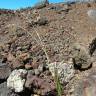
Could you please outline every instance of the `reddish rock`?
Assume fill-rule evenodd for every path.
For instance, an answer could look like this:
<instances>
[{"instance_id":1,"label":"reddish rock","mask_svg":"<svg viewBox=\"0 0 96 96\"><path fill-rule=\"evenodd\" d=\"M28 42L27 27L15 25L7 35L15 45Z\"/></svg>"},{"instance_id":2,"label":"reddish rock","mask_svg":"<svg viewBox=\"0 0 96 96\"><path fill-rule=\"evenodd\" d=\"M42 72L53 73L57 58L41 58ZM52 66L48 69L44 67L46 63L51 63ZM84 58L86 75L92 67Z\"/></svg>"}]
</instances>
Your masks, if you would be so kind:
<instances>
[{"instance_id":1,"label":"reddish rock","mask_svg":"<svg viewBox=\"0 0 96 96\"><path fill-rule=\"evenodd\" d=\"M12 69L24 67L24 63L23 65L19 60L19 59L16 58L10 53L9 53L7 58L9 65Z\"/></svg>"},{"instance_id":2,"label":"reddish rock","mask_svg":"<svg viewBox=\"0 0 96 96\"><path fill-rule=\"evenodd\" d=\"M37 90L36 93L38 93L38 90L42 96L43 95L44 95L49 92L53 90L55 90L55 86L54 82L53 82L49 79L45 80L47 79L42 79L39 77L31 75L33 74L28 74L27 77L26 84L25 82L25 87L26 87L31 90L33 89L35 90L32 91ZM31 89L31 88L32 88L32 89Z\"/></svg>"},{"instance_id":3,"label":"reddish rock","mask_svg":"<svg viewBox=\"0 0 96 96\"><path fill-rule=\"evenodd\" d=\"M19 55L18 58L24 60L28 59L30 56L30 54L28 53L23 53Z\"/></svg>"},{"instance_id":4,"label":"reddish rock","mask_svg":"<svg viewBox=\"0 0 96 96\"><path fill-rule=\"evenodd\" d=\"M25 69L31 69L32 67L33 66L29 64L25 64Z\"/></svg>"}]
</instances>

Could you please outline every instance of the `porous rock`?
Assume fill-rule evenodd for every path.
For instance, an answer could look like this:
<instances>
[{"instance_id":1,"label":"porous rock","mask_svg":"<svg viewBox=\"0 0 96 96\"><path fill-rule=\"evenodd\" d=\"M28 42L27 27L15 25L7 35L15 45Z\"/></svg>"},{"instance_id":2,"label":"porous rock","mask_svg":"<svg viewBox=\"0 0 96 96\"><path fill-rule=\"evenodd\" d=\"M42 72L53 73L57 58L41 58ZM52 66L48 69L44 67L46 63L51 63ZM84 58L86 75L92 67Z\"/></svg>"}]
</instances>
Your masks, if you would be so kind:
<instances>
[{"instance_id":1,"label":"porous rock","mask_svg":"<svg viewBox=\"0 0 96 96\"><path fill-rule=\"evenodd\" d=\"M15 90L15 92L22 92L24 89L25 78L27 73L27 71L23 69L17 69L19 70L15 70L12 72L7 80L7 87L11 89Z\"/></svg>"},{"instance_id":2,"label":"porous rock","mask_svg":"<svg viewBox=\"0 0 96 96\"><path fill-rule=\"evenodd\" d=\"M61 83L65 82L69 82L69 80L73 77L75 72L73 67L72 60L69 61L71 62L65 63L63 62L65 61L59 62L55 62L48 64L49 70L54 78L55 74L55 69L57 69L59 78L60 78Z\"/></svg>"}]
</instances>

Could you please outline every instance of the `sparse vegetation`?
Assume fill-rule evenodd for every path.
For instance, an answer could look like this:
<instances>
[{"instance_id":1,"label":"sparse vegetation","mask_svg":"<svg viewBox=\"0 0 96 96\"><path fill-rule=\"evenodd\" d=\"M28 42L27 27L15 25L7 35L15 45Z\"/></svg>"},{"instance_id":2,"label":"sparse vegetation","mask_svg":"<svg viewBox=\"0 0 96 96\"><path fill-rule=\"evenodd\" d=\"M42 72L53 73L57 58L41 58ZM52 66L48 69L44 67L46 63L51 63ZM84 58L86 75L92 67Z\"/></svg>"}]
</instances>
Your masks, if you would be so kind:
<instances>
[{"instance_id":1,"label":"sparse vegetation","mask_svg":"<svg viewBox=\"0 0 96 96\"><path fill-rule=\"evenodd\" d=\"M54 79L56 84L55 83L57 94L57 96L62 96L63 88L63 87L60 82L60 80L58 74L58 70L59 69L55 68L54 67L55 73Z\"/></svg>"},{"instance_id":2,"label":"sparse vegetation","mask_svg":"<svg viewBox=\"0 0 96 96\"><path fill-rule=\"evenodd\" d=\"M13 11L0 10L0 81L1 79L0 86L0 95L5 96L35 96L33 95L42 96L75 96L73 91L75 91L77 96L79 96L78 92L82 94L85 89L86 93L86 96L87 96L88 92L94 94L93 91L96 92L92 89L96 89L94 84L96 83L95 79L96 67L95 65L96 61L96 43L95 37L96 33L96 24L90 19L89 18L87 12L90 8L93 9L95 8L96 4L91 3L75 3L73 2L68 5L63 3L57 4L50 4L44 8L45 4L43 7L33 8L29 8ZM7 88L5 90L7 79L14 70L18 70L18 72L20 68L21 69L27 70L28 74L22 76L21 78L23 78L24 76L25 81L24 85L24 89L20 90L20 94L12 91L15 91L13 90L8 90L8 95L1 95L3 94L7 94L6 92ZM77 46L73 52L73 46L74 44L79 45L77 44L82 45L81 47ZM83 78L84 82L78 83L78 80L82 81ZM81 67L77 68L74 66L77 66L80 65L80 66ZM94 61L93 60L91 64L91 56ZM58 15L58 10L61 10L59 14ZM89 50L88 48L89 42L90 43ZM95 74L89 76L90 73ZM54 8L58 8L55 11ZM50 64L47 67L46 64ZM94 65L92 66L90 68L90 65ZM16 82L19 87L18 82ZM3 84L4 82L4 88L2 84ZM73 87L76 85L78 87ZM38 8L42 8L43 9L38 9ZM14 89L14 83L12 86L13 86ZM57 66L53 66L56 65L57 63ZM81 86L84 85L84 87ZM83 49L84 46L84 51ZM90 57L89 55L90 52ZM73 59L74 56L74 61ZM94 96L96 95L91 95Z\"/></svg>"}]
</instances>

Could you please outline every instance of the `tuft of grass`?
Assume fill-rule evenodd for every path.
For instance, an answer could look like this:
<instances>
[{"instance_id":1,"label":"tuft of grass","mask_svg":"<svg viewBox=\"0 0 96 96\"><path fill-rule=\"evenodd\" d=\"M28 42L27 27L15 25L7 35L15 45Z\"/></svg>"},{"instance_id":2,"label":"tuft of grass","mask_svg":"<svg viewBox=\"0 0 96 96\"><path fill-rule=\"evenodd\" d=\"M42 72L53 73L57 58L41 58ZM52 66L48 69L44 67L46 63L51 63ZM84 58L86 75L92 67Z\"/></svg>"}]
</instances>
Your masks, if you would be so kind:
<instances>
[{"instance_id":1,"label":"tuft of grass","mask_svg":"<svg viewBox=\"0 0 96 96\"><path fill-rule=\"evenodd\" d=\"M60 82L60 80L58 74L58 69L56 68L54 68L55 74L54 79L56 84L55 87L56 85L57 96L62 96L63 88Z\"/></svg>"},{"instance_id":2,"label":"tuft of grass","mask_svg":"<svg viewBox=\"0 0 96 96\"><path fill-rule=\"evenodd\" d=\"M55 87L56 85L57 96L62 96L63 88L60 82L60 80L58 74L58 70L55 66L54 69L55 77L54 75L55 85L56 83ZM42 47L42 49L45 53L47 59L47 63L50 63L50 59L47 53L46 48L45 48L43 43L38 32L36 31L35 31L39 39L40 44Z\"/></svg>"}]
</instances>

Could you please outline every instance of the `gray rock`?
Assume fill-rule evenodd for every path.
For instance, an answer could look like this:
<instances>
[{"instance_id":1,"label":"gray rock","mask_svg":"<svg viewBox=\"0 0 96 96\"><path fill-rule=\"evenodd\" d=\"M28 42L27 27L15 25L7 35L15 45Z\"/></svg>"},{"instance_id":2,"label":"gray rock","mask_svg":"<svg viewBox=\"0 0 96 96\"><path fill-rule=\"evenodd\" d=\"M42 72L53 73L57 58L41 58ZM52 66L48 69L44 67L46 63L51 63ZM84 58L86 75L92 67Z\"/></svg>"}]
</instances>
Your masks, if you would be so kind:
<instances>
[{"instance_id":1,"label":"gray rock","mask_svg":"<svg viewBox=\"0 0 96 96\"><path fill-rule=\"evenodd\" d=\"M0 96L7 96L8 93L7 84L5 81L4 83L0 84Z\"/></svg>"},{"instance_id":2,"label":"gray rock","mask_svg":"<svg viewBox=\"0 0 96 96\"><path fill-rule=\"evenodd\" d=\"M73 67L73 63L71 59L69 62L65 63L63 62L65 61L59 62L55 62L48 64L49 68L49 70L54 78L55 74L55 69L57 69L59 78L60 78L61 83L65 82L69 82L72 78L73 77L75 72Z\"/></svg>"},{"instance_id":3,"label":"gray rock","mask_svg":"<svg viewBox=\"0 0 96 96\"><path fill-rule=\"evenodd\" d=\"M15 90L15 92L22 92L24 89L25 78L27 73L27 71L23 69L18 69L20 70L15 70L12 72L7 80L7 87L11 89Z\"/></svg>"},{"instance_id":4,"label":"gray rock","mask_svg":"<svg viewBox=\"0 0 96 96\"><path fill-rule=\"evenodd\" d=\"M35 75L39 75L40 73L38 69L34 69L35 73Z\"/></svg>"},{"instance_id":5,"label":"gray rock","mask_svg":"<svg viewBox=\"0 0 96 96\"><path fill-rule=\"evenodd\" d=\"M33 70L28 70L28 75L31 74L29 75L34 75L35 73L35 71Z\"/></svg>"},{"instance_id":6,"label":"gray rock","mask_svg":"<svg viewBox=\"0 0 96 96\"><path fill-rule=\"evenodd\" d=\"M35 19L34 23L40 25L38 26L44 25L48 23L48 20L46 18L38 16L36 20Z\"/></svg>"},{"instance_id":7,"label":"gray rock","mask_svg":"<svg viewBox=\"0 0 96 96\"><path fill-rule=\"evenodd\" d=\"M45 6L49 4L48 0L40 0L34 7L38 9L40 9L45 7L47 7Z\"/></svg>"},{"instance_id":8,"label":"gray rock","mask_svg":"<svg viewBox=\"0 0 96 96\"><path fill-rule=\"evenodd\" d=\"M94 20L92 21L96 22L96 9L92 9L88 10L87 14L91 20Z\"/></svg>"},{"instance_id":9,"label":"gray rock","mask_svg":"<svg viewBox=\"0 0 96 96\"><path fill-rule=\"evenodd\" d=\"M82 78L75 82L74 87L74 93L73 91L74 95L72 96L95 96L96 94L96 70L92 71L91 69L89 72L86 72L86 76L83 78ZM88 75L88 76L87 77L87 75Z\"/></svg>"},{"instance_id":10,"label":"gray rock","mask_svg":"<svg viewBox=\"0 0 96 96\"><path fill-rule=\"evenodd\" d=\"M42 64L41 63L38 67L39 72L43 72L44 65Z\"/></svg>"},{"instance_id":11,"label":"gray rock","mask_svg":"<svg viewBox=\"0 0 96 96\"><path fill-rule=\"evenodd\" d=\"M43 72L44 65L42 64L40 64L37 69L34 69L35 75L39 75L42 71Z\"/></svg>"},{"instance_id":12,"label":"gray rock","mask_svg":"<svg viewBox=\"0 0 96 96\"><path fill-rule=\"evenodd\" d=\"M73 45L73 49L72 52L73 56L71 57L73 57L73 61L76 68L77 67L79 69L85 69L91 66L92 62L92 58L90 56L88 52L88 50L86 50L86 48L82 45L76 43L76 44Z\"/></svg>"},{"instance_id":13,"label":"gray rock","mask_svg":"<svg viewBox=\"0 0 96 96\"><path fill-rule=\"evenodd\" d=\"M6 63L2 63L1 59L0 61L0 79L5 79L10 75L11 71L11 70L7 65Z\"/></svg>"}]
</instances>

